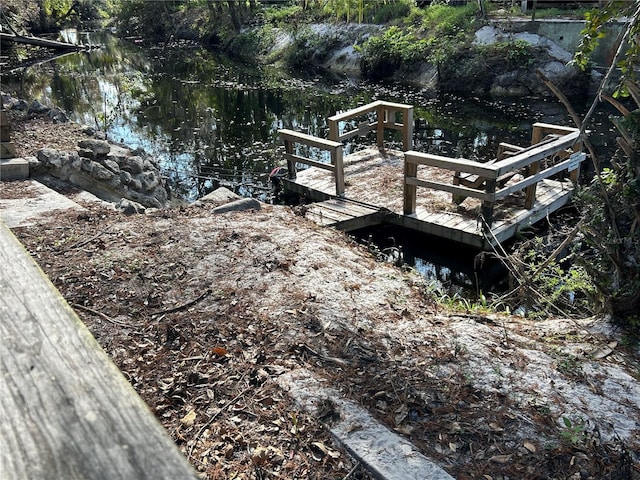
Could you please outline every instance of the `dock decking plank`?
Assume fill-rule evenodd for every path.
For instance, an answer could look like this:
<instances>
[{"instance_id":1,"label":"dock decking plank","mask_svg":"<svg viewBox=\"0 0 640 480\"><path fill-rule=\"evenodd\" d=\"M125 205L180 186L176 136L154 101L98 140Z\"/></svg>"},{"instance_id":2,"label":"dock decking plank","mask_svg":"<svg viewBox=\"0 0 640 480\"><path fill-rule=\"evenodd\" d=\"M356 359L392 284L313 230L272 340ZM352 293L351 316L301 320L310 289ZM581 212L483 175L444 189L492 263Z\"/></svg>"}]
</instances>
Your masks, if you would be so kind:
<instances>
[{"instance_id":1,"label":"dock decking plank","mask_svg":"<svg viewBox=\"0 0 640 480\"><path fill-rule=\"evenodd\" d=\"M366 217L366 208L384 209L396 215L387 216L379 215L378 220L484 249L490 243L502 242L511 238L521 229L527 227L568 202L572 194L572 186L568 181L542 180L537 185L536 203L530 211L524 208L524 194L517 194L495 203L492 235L486 237L479 221L480 200L468 198L451 210L452 200L450 193L421 188L415 215L409 216L403 214L403 152L390 150L380 153L375 146L344 156L346 188L344 198L357 201L362 207L361 212L353 205L348 207L339 203L327 204L326 208L367 218L366 225L370 225L375 217ZM305 195L311 201L323 202L335 196L335 186L331 173L311 167L298 172L297 179L287 181L286 188ZM435 168L425 169L428 175L436 175L435 180L441 182L451 182L451 172ZM340 229L340 220L336 224Z\"/></svg>"}]
</instances>

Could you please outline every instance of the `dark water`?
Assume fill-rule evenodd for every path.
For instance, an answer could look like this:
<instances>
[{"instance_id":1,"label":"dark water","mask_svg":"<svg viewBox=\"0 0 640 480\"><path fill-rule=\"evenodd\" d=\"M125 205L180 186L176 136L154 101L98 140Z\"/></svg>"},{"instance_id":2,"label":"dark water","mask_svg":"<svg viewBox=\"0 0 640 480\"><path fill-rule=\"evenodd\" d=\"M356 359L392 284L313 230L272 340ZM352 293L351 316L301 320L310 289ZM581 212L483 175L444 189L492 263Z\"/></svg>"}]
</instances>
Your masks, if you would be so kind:
<instances>
[{"instance_id":1,"label":"dark water","mask_svg":"<svg viewBox=\"0 0 640 480\"><path fill-rule=\"evenodd\" d=\"M563 107L554 99L519 99L465 98L429 92L421 89L389 84L372 84L353 78L329 76L316 72L288 72L278 68L247 65L197 47L186 45L160 47L119 40L111 35L93 33L85 41L103 46L98 50L67 55L54 61L3 74L3 86L9 85L15 94L64 109L74 121L106 131L109 139L133 148L141 147L159 160L176 196L191 201L223 185L244 196L252 196L268 202L270 198L269 171L284 162L277 132L280 128L299 130L322 137L328 137L327 116L379 99L415 105L415 150L476 159L492 158L500 141L528 145L532 124L537 121L567 125L573 125ZM591 141L600 149L612 143L611 128L606 120L596 120ZM434 265L428 253L418 247L408 254L415 267L430 275ZM456 259L437 259L446 272L466 272L468 266L456 265ZM579 111L585 110L591 99L581 99L573 106ZM436 258L447 249L438 245ZM435 272L434 276L442 279L444 274ZM350 143L345 150L356 147Z\"/></svg>"}]
</instances>

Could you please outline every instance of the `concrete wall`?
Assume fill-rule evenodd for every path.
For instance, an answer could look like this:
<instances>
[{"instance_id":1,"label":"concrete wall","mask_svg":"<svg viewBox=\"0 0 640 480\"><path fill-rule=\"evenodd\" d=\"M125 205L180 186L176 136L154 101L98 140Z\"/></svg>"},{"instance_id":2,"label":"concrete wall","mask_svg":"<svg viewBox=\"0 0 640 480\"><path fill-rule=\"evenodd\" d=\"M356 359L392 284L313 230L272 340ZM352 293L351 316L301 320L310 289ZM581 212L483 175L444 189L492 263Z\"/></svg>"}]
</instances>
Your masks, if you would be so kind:
<instances>
[{"instance_id":1,"label":"concrete wall","mask_svg":"<svg viewBox=\"0 0 640 480\"><path fill-rule=\"evenodd\" d=\"M524 32L535 33L545 37L553 41L566 50L572 53L576 52L582 38L581 32L585 27L585 21L580 20L558 19L546 19L533 22L527 20L509 21L495 21L504 30L512 30L515 32ZM593 54L592 58L597 65L604 66L608 66L615 55L619 42L619 38L624 32L626 25L624 22L617 22L608 26L608 35L600 40L600 45Z\"/></svg>"}]
</instances>

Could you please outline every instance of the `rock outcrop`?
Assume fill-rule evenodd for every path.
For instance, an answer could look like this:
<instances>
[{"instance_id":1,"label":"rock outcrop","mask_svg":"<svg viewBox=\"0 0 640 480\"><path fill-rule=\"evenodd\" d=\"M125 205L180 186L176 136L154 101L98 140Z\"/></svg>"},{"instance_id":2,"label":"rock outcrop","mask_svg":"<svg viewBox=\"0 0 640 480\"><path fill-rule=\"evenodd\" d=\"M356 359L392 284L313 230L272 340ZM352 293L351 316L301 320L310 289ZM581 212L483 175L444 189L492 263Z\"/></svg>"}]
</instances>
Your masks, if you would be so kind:
<instances>
[{"instance_id":1,"label":"rock outcrop","mask_svg":"<svg viewBox=\"0 0 640 480\"><path fill-rule=\"evenodd\" d=\"M159 165L141 150L132 151L100 139L88 138L79 141L77 151L67 152L46 148L39 151L37 155L37 162L33 167L35 173L46 173L92 193L102 199L117 203L123 198L134 201L145 207L163 208L170 198L165 179L161 175Z\"/></svg>"}]
</instances>

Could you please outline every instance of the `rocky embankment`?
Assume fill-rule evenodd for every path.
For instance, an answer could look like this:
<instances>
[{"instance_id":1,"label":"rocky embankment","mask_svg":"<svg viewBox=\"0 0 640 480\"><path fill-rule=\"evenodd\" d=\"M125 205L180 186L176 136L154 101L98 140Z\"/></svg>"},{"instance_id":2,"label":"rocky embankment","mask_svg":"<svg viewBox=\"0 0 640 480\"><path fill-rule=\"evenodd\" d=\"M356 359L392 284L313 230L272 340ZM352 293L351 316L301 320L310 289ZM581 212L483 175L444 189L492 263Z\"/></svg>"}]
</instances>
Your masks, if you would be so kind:
<instances>
[{"instance_id":1,"label":"rocky embankment","mask_svg":"<svg viewBox=\"0 0 640 480\"><path fill-rule=\"evenodd\" d=\"M559 87L569 96L583 93L599 83L601 76L596 70L587 74L571 63L575 52L541 33L527 23L492 22L476 30L472 44L480 52L495 44L511 43L515 49L528 45L534 53L526 61L509 67L507 59L493 56L489 53L475 53L471 50L464 50L444 64L434 65L426 61L412 65L405 65L393 72L389 79L395 82L417 86L428 91L447 91L470 94L518 97L534 95L551 96L551 92L538 77L538 71ZM353 24L352 25L319 23L305 26L306 32L296 34L307 39L303 44L310 62L325 70L341 75L361 77L361 47L371 36L383 34L385 26ZM263 56L263 62L269 63L286 55L287 51L300 42L293 33L285 29L277 29L273 45Z\"/></svg>"},{"instance_id":2,"label":"rocky embankment","mask_svg":"<svg viewBox=\"0 0 640 480\"><path fill-rule=\"evenodd\" d=\"M161 173L159 163L142 149L130 149L108 142L105 134L90 127L73 124L62 110L45 106L36 101L30 102L4 95L2 99L5 110L9 113L12 134L18 155L28 161L30 176L35 177L49 176L89 192L106 201L115 203L128 211L142 211L146 208L161 208L167 206L171 196L167 182ZM29 134L33 125L39 125L40 137L43 130L51 133L45 141Z\"/></svg>"}]
</instances>

